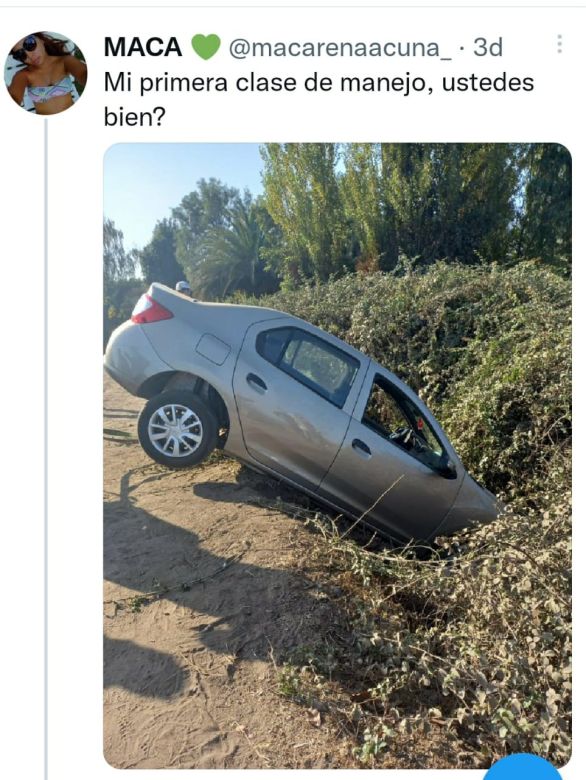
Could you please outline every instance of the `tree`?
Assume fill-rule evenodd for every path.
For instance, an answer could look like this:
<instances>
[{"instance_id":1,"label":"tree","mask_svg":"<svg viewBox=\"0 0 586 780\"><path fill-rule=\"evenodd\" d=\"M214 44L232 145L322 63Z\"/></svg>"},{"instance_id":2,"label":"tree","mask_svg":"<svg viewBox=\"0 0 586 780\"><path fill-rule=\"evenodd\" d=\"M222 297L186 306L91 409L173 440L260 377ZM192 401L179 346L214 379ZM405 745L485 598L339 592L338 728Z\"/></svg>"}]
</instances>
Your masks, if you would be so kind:
<instances>
[{"instance_id":1,"label":"tree","mask_svg":"<svg viewBox=\"0 0 586 780\"><path fill-rule=\"evenodd\" d=\"M268 212L282 232L282 253L275 271L284 279L290 279L294 284L307 277L324 280L348 267L351 261L350 233L344 214L337 172L338 150L336 144L278 144L270 143L261 148L261 155L265 165L263 175L265 190L265 203Z\"/></svg>"},{"instance_id":2,"label":"tree","mask_svg":"<svg viewBox=\"0 0 586 780\"><path fill-rule=\"evenodd\" d=\"M358 267L385 270L395 268L400 254L427 265L441 259L475 264L482 257L502 261L511 255L511 228L517 184L516 158L511 144L384 144L350 144L345 147L342 186L346 214L351 224Z\"/></svg>"},{"instance_id":3,"label":"tree","mask_svg":"<svg viewBox=\"0 0 586 780\"><path fill-rule=\"evenodd\" d=\"M522 154L520 164L523 180L523 199L519 221L517 245L519 256L538 258L569 273L571 262L571 224L572 218L571 195L572 182L571 171L571 156L567 149L560 144L529 144Z\"/></svg>"},{"instance_id":4,"label":"tree","mask_svg":"<svg viewBox=\"0 0 586 780\"><path fill-rule=\"evenodd\" d=\"M514 217L514 198L517 187L517 172L513 147L509 144L464 144L461 148L462 203L460 209L464 226L459 247L460 257L454 258L470 263L478 262L479 257L501 263L507 261L512 251L512 238L511 227Z\"/></svg>"},{"instance_id":5,"label":"tree","mask_svg":"<svg viewBox=\"0 0 586 780\"><path fill-rule=\"evenodd\" d=\"M341 179L341 189L344 211L352 232L352 251L357 267L362 270L390 270L395 267L398 259L397 233L394 209L385 197L380 144L345 144L343 152L344 173Z\"/></svg>"},{"instance_id":6,"label":"tree","mask_svg":"<svg viewBox=\"0 0 586 780\"><path fill-rule=\"evenodd\" d=\"M156 223L151 240L138 254L141 270L146 283L159 282L174 287L177 282L185 277L185 273L181 265L176 260L176 239L177 229L173 220L164 219Z\"/></svg>"},{"instance_id":7,"label":"tree","mask_svg":"<svg viewBox=\"0 0 586 780\"><path fill-rule=\"evenodd\" d=\"M227 224L210 227L204 234L198 248L197 273L193 281L194 289L205 297L224 298L237 290L258 294L275 291L278 286L275 275L265 269L262 257L262 250L267 241L266 227L270 218L262 206L253 200L248 191L227 209Z\"/></svg>"},{"instance_id":8,"label":"tree","mask_svg":"<svg viewBox=\"0 0 586 780\"><path fill-rule=\"evenodd\" d=\"M429 262L431 249L430 238L432 231L434 196L431 151L429 145L421 144L382 144L381 153L381 166L382 190L387 214L391 215L396 231L396 240L398 252L410 258L423 257L425 262Z\"/></svg>"},{"instance_id":9,"label":"tree","mask_svg":"<svg viewBox=\"0 0 586 780\"><path fill-rule=\"evenodd\" d=\"M400 252L410 258L418 257L427 264L443 259L475 264L482 258L504 262L510 249L510 229L514 214L514 198L516 187L515 159L509 144L383 144L382 151L384 188L385 196L392 208L397 227L397 239Z\"/></svg>"},{"instance_id":10,"label":"tree","mask_svg":"<svg viewBox=\"0 0 586 780\"><path fill-rule=\"evenodd\" d=\"M124 239L122 231L118 230L111 219L105 218L103 224L103 332L105 345L110 334L114 328L129 317L144 284L135 278L135 261L132 253L126 253L124 249Z\"/></svg>"},{"instance_id":11,"label":"tree","mask_svg":"<svg viewBox=\"0 0 586 780\"><path fill-rule=\"evenodd\" d=\"M183 268L195 275L197 262L198 247L205 232L212 227L226 226L228 222L228 210L236 201L239 195L238 190L234 188L228 187L215 178L207 180L202 179L198 181L197 188L182 199L180 205L172 210L172 216L177 228L176 233L176 259Z\"/></svg>"},{"instance_id":12,"label":"tree","mask_svg":"<svg viewBox=\"0 0 586 780\"><path fill-rule=\"evenodd\" d=\"M134 276L134 262L131 255L125 252L123 240L123 233L115 227L114 221L106 217L103 222L103 269L104 283Z\"/></svg>"}]
</instances>

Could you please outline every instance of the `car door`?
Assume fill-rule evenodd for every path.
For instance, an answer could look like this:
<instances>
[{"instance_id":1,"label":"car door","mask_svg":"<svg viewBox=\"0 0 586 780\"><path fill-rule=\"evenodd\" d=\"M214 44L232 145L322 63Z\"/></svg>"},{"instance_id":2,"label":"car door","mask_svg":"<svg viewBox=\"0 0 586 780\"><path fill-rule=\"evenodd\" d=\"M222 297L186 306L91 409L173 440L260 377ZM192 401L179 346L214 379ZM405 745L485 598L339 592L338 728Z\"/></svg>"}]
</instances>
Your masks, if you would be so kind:
<instances>
[{"instance_id":1,"label":"car door","mask_svg":"<svg viewBox=\"0 0 586 780\"><path fill-rule=\"evenodd\" d=\"M318 495L356 517L368 514L367 521L397 540L413 539L424 540L432 537L454 502L464 475L464 469L438 423L417 396L394 375L373 363L369 370L339 453L320 486ZM455 466L449 475L445 465L449 458Z\"/></svg>"},{"instance_id":2,"label":"car door","mask_svg":"<svg viewBox=\"0 0 586 780\"><path fill-rule=\"evenodd\" d=\"M252 460L269 468L304 488L315 491L331 465L344 439L369 360L349 347L347 351L339 347L337 340L310 326L304 327L288 318L255 324L248 329L236 364L233 381L234 394L246 448Z\"/></svg>"}]
</instances>

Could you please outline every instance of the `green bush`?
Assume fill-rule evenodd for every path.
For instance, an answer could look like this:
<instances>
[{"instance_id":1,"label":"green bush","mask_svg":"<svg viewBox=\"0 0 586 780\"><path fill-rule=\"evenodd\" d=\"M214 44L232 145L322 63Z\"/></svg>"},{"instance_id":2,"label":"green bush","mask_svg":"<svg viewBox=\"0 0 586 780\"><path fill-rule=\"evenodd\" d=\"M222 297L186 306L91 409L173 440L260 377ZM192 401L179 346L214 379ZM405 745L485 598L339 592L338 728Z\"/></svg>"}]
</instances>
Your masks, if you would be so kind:
<instances>
[{"instance_id":1,"label":"green bush","mask_svg":"<svg viewBox=\"0 0 586 780\"><path fill-rule=\"evenodd\" d=\"M439 419L469 470L489 488L504 493L509 500L521 497L534 502L547 497L551 488L568 478L571 400L570 282L533 262L526 262L509 269L498 266L469 267L438 263L424 273L349 275L337 281L281 293L262 299L263 304L295 314L342 338L390 369L417 391Z\"/></svg>"},{"instance_id":2,"label":"green bush","mask_svg":"<svg viewBox=\"0 0 586 780\"><path fill-rule=\"evenodd\" d=\"M337 524L318 514L308 520L323 533L314 550L323 587L335 595L340 625L324 644L307 649L303 660L287 668L341 724L342 729L355 735L354 761L375 766L421 766L415 756L425 750L429 766L483 767L510 752L534 752L562 765L570 756L571 682L571 525L570 521L571 371L570 282L530 261L511 268L492 266L467 267L439 264L420 274L406 267L402 275L348 276L330 283L272 295L261 303L296 314L348 341L396 373L420 394L441 422L468 469L488 487L501 494L513 509L490 525L440 541L426 560L409 551L373 552L339 535Z\"/></svg>"}]
</instances>

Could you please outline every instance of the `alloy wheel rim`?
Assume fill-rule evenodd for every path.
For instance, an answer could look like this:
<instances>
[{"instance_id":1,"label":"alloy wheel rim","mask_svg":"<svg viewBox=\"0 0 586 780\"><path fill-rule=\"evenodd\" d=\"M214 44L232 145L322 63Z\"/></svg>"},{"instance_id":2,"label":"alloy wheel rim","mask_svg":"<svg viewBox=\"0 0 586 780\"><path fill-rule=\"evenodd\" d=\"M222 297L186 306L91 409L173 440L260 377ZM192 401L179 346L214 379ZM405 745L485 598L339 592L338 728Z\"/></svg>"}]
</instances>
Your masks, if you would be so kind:
<instances>
[{"instance_id":1,"label":"alloy wheel rim","mask_svg":"<svg viewBox=\"0 0 586 780\"><path fill-rule=\"evenodd\" d=\"M193 410L182 404L166 404L157 409L151 416L148 423L148 436L153 446L162 454L166 456L179 458L186 457L194 453L200 446L203 436L203 428L200 418Z\"/></svg>"}]
</instances>

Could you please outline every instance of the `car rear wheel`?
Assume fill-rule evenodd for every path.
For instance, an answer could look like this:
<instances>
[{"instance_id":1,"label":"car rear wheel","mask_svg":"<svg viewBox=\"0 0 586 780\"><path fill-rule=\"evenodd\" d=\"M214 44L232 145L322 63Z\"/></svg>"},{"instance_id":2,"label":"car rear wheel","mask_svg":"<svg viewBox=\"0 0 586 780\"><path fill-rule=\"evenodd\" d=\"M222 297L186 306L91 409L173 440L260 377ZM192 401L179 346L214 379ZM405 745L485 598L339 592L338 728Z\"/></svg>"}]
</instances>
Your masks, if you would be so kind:
<instances>
[{"instance_id":1,"label":"car rear wheel","mask_svg":"<svg viewBox=\"0 0 586 780\"><path fill-rule=\"evenodd\" d=\"M138 424L138 436L142 447L149 456L157 462L172 468L181 468L195 465L204 460L217 445L219 425L215 416L202 399L188 391L170 390L158 395L148 401L139 417Z\"/></svg>"}]
</instances>

